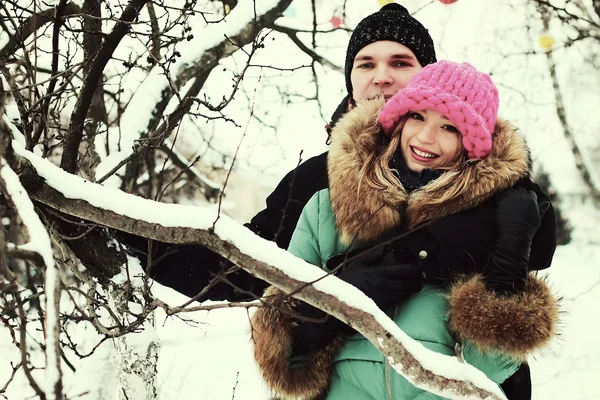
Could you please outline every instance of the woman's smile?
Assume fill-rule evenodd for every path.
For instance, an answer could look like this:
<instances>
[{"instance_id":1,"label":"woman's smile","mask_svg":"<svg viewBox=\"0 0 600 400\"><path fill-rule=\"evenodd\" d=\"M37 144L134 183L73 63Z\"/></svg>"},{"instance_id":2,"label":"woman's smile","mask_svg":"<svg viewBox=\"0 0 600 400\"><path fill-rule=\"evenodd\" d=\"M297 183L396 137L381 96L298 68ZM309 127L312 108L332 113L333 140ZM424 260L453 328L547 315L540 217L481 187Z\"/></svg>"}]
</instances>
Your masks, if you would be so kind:
<instances>
[{"instance_id":1,"label":"woman's smile","mask_svg":"<svg viewBox=\"0 0 600 400\"><path fill-rule=\"evenodd\" d=\"M429 152L424 149L414 146L410 146L412 151L411 150L411 155L418 161L422 162L426 162L430 161L439 157L437 154Z\"/></svg>"}]
</instances>

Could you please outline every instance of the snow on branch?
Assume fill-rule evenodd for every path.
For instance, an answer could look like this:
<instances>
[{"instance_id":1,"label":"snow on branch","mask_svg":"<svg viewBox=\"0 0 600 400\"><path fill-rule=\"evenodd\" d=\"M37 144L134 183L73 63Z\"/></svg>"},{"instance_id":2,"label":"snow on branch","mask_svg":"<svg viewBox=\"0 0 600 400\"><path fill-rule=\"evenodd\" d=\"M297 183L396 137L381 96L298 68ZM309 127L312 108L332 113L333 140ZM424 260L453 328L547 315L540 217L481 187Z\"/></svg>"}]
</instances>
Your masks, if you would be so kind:
<instances>
[{"instance_id":1,"label":"snow on branch","mask_svg":"<svg viewBox=\"0 0 600 400\"><path fill-rule=\"evenodd\" d=\"M22 222L22 231L28 243L20 245L8 243L7 256L19 257L22 255L31 260L41 259L45 267L45 285L46 307L45 313L46 329L46 344L45 348L47 365L46 370L46 392L47 398L62 399L62 383L61 378L59 336L60 332L59 317L60 282L54 262L50 238L44 226L39 218L27 193L21 184L17 175L7 163L4 157L0 157L0 187L4 195L20 218Z\"/></svg>"},{"instance_id":2,"label":"snow on branch","mask_svg":"<svg viewBox=\"0 0 600 400\"><path fill-rule=\"evenodd\" d=\"M6 198L12 205L15 211L21 219L22 223L23 233L27 240L27 243L19 245L13 244L9 244L9 255L14 254L18 254L27 255L26 258L32 260L39 260L48 268L52 268L54 265L50 238L44 226L40 220L27 193L21 184L17 175L10 167L7 163L3 156L0 159L0 186ZM36 253L32 256L30 253Z\"/></svg>"},{"instance_id":3,"label":"snow on branch","mask_svg":"<svg viewBox=\"0 0 600 400\"><path fill-rule=\"evenodd\" d=\"M29 161L39 178L27 188L32 198L62 212L110 227L165 242L203 245L258 277L289 293L304 285L308 286L295 295L347 323L361 333L381 351L396 370L417 386L433 393L452 398L482 398L501 399L505 398L497 386L486 377L484 373L456 358L433 352L408 336L364 294L354 287L281 249L275 243L264 240L229 218L222 216L212 230L215 217L214 210L198 207L159 203L86 181L76 176L66 173L48 161L26 151L19 143L13 142L15 152Z\"/></svg>"}]
</instances>

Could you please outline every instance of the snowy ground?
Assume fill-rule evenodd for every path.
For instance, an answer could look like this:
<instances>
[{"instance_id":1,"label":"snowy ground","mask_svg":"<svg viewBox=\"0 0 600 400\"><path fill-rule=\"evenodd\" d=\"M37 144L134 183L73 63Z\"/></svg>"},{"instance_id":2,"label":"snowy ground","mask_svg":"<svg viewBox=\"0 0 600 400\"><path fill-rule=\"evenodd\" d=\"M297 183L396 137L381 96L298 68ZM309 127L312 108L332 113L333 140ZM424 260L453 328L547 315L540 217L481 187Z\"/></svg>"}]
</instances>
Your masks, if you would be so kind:
<instances>
[{"instance_id":1,"label":"snowy ground","mask_svg":"<svg viewBox=\"0 0 600 400\"><path fill-rule=\"evenodd\" d=\"M534 399L600 399L600 386L595 383L600 373L600 341L596 340L597 332L592 329L600 324L598 309L600 298L600 234L600 212L581 206L578 210L567 214L576 229L573 242L558 249L552 266L547 273L553 287L564 297L561 336L550 349L531 360L534 386ZM157 331L163 343L158 367L160 400L189 399L264 399L268 397L253 362L248 332L248 317L245 310L231 309L207 313L195 313L192 318L200 324L193 326L176 319L165 320L163 315L156 316ZM109 342L93 356L79 362L72 356L68 357L77 369L77 374L66 372L66 387L71 396L90 391L79 398L110 398L114 390L111 385L110 369L114 362ZM0 333L0 387L10 373L9 360L17 360L18 355L5 331ZM31 391L24 383L23 376L18 376L6 394L9 400L31 399ZM153 287L157 295L173 304L181 303L185 298L171 290L157 286Z\"/></svg>"}]
</instances>

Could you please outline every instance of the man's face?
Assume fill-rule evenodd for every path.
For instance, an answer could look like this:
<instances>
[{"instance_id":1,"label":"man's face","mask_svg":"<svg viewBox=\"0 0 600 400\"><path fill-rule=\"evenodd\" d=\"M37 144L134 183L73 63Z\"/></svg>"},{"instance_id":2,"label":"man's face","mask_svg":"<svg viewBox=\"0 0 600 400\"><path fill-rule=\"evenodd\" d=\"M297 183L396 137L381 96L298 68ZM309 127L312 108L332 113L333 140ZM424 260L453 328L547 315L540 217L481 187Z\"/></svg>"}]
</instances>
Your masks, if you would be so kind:
<instances>
[{"instance_id":1,"label":"man's face","mask_svg":"<svg viewBox=\"0 0 600 400\"><path fill-rule=\"evenodd\" d=\"M422 67L413 52L405 46L397 42L391 41L377 41L362 48L355 57L350 77L353 89L352 98L357 101L383 96L388 99L401 89L405 87L408 82Z\"/></svg>"}]
</instances>

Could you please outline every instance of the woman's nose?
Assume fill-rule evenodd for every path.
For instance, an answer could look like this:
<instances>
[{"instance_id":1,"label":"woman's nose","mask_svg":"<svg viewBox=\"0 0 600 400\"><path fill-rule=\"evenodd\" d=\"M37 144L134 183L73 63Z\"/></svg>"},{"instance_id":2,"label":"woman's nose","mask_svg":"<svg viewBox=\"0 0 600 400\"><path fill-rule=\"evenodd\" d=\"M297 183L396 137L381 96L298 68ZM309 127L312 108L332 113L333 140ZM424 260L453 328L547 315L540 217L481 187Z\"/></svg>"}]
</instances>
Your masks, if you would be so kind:
<instances>
[{"instance_id":1,"label":"woman's nose","mask_svg":"<svg viewBox=\"0 0 600 400\"><path fill-rule=\"evenodd\" d=\"M424 144L431 144L435 143L436 137L436 131L434 126L425 123L418 135L419 140Z\"/></svg>"}]
</instances>

